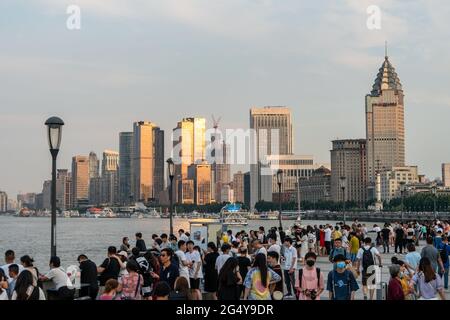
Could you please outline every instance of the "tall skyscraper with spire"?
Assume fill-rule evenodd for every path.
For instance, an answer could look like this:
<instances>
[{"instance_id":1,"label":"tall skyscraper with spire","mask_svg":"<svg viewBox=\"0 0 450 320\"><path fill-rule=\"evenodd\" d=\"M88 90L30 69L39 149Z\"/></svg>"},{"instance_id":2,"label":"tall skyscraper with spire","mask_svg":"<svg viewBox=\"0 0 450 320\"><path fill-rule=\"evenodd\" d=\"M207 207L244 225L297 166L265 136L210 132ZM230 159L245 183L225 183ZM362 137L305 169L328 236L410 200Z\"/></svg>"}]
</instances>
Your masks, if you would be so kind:
<instances>
[{"instance_id":1,"label":"tall skyscraper with spire","mask_svg":"<svg viewBox=\"0 0 450 320\"><path fill-rule=\"evenodd\" d=\"M404 115L404 96L403 89L398 76L388 57L386 49L385 59L377 75L370 94L366 95L366 124L367 158L368 196L373 199L375 195L375 185L377 172L388 168L405 166L405 138Z\"/></svg>"}]
</instances>

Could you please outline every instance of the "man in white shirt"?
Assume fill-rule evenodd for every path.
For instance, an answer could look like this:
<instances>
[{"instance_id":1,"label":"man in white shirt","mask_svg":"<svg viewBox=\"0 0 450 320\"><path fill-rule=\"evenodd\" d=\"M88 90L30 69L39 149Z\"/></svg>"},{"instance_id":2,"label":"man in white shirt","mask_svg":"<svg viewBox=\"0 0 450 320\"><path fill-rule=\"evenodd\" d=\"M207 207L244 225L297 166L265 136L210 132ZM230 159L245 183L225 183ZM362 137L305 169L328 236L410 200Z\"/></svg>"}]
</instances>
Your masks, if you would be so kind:
<instances>
[{"instance_id":1,"label":"man in white shirt","mask_svg":"<svg viewBox=\"0 0 450 320\"><path fill-rule=\"evenodd\" d=\"M332 231L329 225L328 224L324 230L324 239L325 243L326 253L328 256L331 252L331 237Z\"/></svg>"},{"instance_id":2,"label":"man in white shirt","mask_svg":"<svg viewBox=\"0 0 450 320\"><path fill-rule=\"evenodd\" d=\"M189 268L189 274L190 286L193 291L193 294L197 296L195 300L202 300L202 297L200 289L200 281L203 277L202 268L202 262L200 254L197 250L194 250L194 241L188 241L187 246L186 259L192 264Z\"/></svg>"},{"instance_id":3,"label":"man in white shirt","mask_svg":"<svg viewBox=\"0 0 450 320\"><path fill-rule=\"evenodd\" d=\"M51 270L45 275L40 277L41 281L52 281L52 286L48 289L49 301L52 297L58 300L73 300L75 290L71 281L66 273L60 266L60 258L55 256L51 257L49 265ZM65 287L64 291L60 290Z\"/></svg>"},{"instance_id":4,"label":"man in white shirt","mask_svg":"<svg viewBox=\"0 0 450 320\"><path fill-rule=\"evenodd\" d=\"M297 267L297 251L292 245L292 240L289 236L284 239L284 247L282 268L286 286L287 290L286 298L291 298L295 296L295 274Z\"/></svg>"},{"instance_id":5,"label":"man in white shirt","mask_svg":"<svg viewBox=\"0 0 450 320\"><path fill-rule=\"evenodd\" d=\"M13 264L16 264L15 261L15 252L12 250L7 250L5 253L5 265L1 266L8 281L9 283L12 279L9 276L9 266ZM19 267L19 273L24 269L22 265L19 263L17 263L18 267Z\"/></svg>"},{"instance_id":6,"label":"man in white shirt","mask_svg":"<svg viewBox=\"0 0 450 320\"><path fill-rule=\"evenodd\" d=\"M229 253L231 249L231 247L228 243L224 243L221 247L222 254L218 257L217 256L215 267L217 271L218 274L220 274L220 271L223 266L228 259L232 257L231 256Z\"/></svg>"},{"instance_id":7,"label":"man in white shirt","mask_svg":"<svg viewBox=\"0 0 450 320\"><path fill-rule=\"evenodd\" d=\"M376 265L376 260L378 260L378 267L382 268L382 263L381 256L379 252L375 246L372 246L372 239L368 237L364 239L364 243L363 247L358 250L356 258L356 268L358 275L362 273L362 280L363 288L364 300L367 300L367 292L369 291L370 296L370 300L372 300L375 292L375 287L373 282L379 277L374 273L379 272L381 277L381 271ZM372 281L368 284L368 280Z\"/></svg>"},{"instance_id":8,"label":"man in white shirt","mask_svg":"<svg viewBox=\"0 0 450 320\"><path fill-rule=\"evenodd\" d=\"M189 284L189 266L190 268L192 264L191 262L187 260L187 258L185 254L186 248L186 242L183 240L179 240L178 243L178 250L174 253L177 255L179 262L179 276L181 277L185 277Z\"/></svg>"},{"instance_id":9,"label":"man in white shirt","mask_svg":"<svg viewBox=\"0 0 450 320\"><path fill-rule=\"evenodd\" d=\"M268 248L267 252L271 252L272 251L277 252L277 253L280 257L281 253L281 247L277 242L277 238L276 240L275 235L272 235L268 237L269 244L269 248Z\"/></svg>"},{"instance_id":10,"label":"man in white shirt","mask_svg":"<svg viewBox=\"0 0 450 320\"><path fill-rule=\"evenodd\" d=\"M179 232L179 240L182 240L186 242L189 241L189 238L185 233L183 229L179 229L178 234Z\"/></svg>"},{"instance_id":11,"label":"man in white shirt","mask_svg":"<svg viewBox=\"0 0 450 320\"><path fill-rule=\"evenodd\" d=\"M252 246L254 250L254 256L261 253L265 255L267 258L267 249L264 247L259 239L254 239L252 242Z\"/></svg>"}]
</instances>

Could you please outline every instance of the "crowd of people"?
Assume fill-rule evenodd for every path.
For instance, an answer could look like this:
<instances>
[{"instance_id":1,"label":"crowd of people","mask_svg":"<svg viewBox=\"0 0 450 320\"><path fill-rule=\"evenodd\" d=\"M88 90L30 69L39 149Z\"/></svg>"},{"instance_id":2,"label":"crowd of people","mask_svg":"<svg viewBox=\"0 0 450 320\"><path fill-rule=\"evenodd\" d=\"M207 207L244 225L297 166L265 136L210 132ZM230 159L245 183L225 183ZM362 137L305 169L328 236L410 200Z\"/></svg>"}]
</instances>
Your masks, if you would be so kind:
<instances>
[{"instance_id":1,"label":"crowd of people","mask_svg":"<svg viewBox=\"0 0 450 320\"><path fill-rule=\"evenodd\" d=\"M51 257L48 272L42 275L34 265L32 257L24 255L17 264L14 250L5 251L5 264L0 269L0 300L71 300L76 297L101 300L259 300L283 299L318 300L328 291L328 300L353 300L359 288L357 279L361 278L364 299L372 300L380 284L380 271L382 266L382 254L390 253L392 247L395 254L389 264L390 279L386 291L388 300L445 299L444 289L448 289L448 279L450 246L448 242L450 226L447 222L435 221L428 223L387 223L382 226L375 225L370 228L356 220L350 225L342 223L308 226L295 225L288 231L273 227L267 231L262 226L257 230L233 232L229 230L221 235L216 242L209 242L205 249L195 244L188 233L180 228L177 235L153 234L148 248L142 233L136 233L133 247L128 237L124 237L119 247L110 246L103 262L98 266L83 253L78 256L80 274L78 293L72 276L62 269L59 257ZM327 275L317 265L318 257L325 257L331 265ZM426 243L420 253L415 250L421 240Z\"/></svg>"}]
</instances>

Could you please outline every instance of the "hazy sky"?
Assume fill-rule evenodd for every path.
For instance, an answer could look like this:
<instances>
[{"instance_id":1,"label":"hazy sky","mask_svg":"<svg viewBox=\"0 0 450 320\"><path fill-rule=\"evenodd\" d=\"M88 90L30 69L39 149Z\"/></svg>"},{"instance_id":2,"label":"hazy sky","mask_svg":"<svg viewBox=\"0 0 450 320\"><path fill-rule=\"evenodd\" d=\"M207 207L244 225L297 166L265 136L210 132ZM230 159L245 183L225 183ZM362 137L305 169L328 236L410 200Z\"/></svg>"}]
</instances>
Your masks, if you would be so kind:
<instances>
[{"instance_id":1,"label":"hazy sky","mask_svg":"<svg viewBox=\"0 0 450 320\"><path fill-rule=\"evenodd\" d=\"M384 59L384 40L389 41L389 56L399 75L405 94L406 153L407 164L419 165L419 171L433 178L440 175L440 163L450 161L450 21L450 3L446 0L375 1L351 0L344 1L252 0L1 0L0 5L0 151L0 188L14 197L17 192L40 192L43 180L50 178L50 156L47 146L44 123L50 115L58 115L66 122L59 162L59 168L70 168L71 156L95 151L100 155L104 149L118 149L118 132L131 130L133 120L150 120L164 128L168 140L171 130L183 116L204 116L211 126L211 114L222 117L221 127L248 127L250 106L281 105L291 106L293 112L296 154L313 154L318 162L329 162L330 140L337 138L365 138L364 97L370 91L377 72ZM66 28L67 8L71 3L81 7L81 29L71 31ZM377 4L381 10L381 30L369 30L366 25L368 5Z\"/></svg>"}]
</instances>

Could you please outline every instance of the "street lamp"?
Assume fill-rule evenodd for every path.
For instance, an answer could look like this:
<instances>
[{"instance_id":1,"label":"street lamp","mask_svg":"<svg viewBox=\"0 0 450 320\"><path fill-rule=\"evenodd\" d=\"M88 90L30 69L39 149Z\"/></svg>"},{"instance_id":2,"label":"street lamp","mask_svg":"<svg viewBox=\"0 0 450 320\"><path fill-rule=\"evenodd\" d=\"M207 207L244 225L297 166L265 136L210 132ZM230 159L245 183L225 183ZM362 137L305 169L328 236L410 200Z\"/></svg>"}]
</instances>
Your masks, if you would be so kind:
<instances>
[{"instance_id":1,"label":"street lamp","mask_svg":"<svg viewBox=\"0 0 450 320\"><path fill-rule=\"evenodd\" d=\"M52 157L52 171L51 194L51 256L56 256L56 161L60 146L61 142L62 134L62 127L64 124L63 120L57 117L51 117L44 123L47 127L48 140L50 152Z\"/></svg>"},{"instance_id":2,"label":"street lamp","mask_svg":"<svg viewBox=\"0 0 450 320\"><path fill-rule=\"evenodd\" d=\"M282 213L281 194L281 190L283 179L283 172L280 168L277 172L277 180L279 195L279 227L281 231L282 229Z\"/></svg>"},{"instance_id":3,"label":"street lamp","mask_svg":"<svg viewBox=\"0 0 450 320\"><path fill-rule=\"evenodd\" d=\"M437 217L436 203L437 197L437 188L436 184L433 184L431 189L432 191L433 196L434 212L434 218L436 221Z\"/></svg>"},{"instance_id":4,"label":"street lamp","mask_svg":"<svg viewBox=\"0 0 450 320\"><path fill-rule=\"evenodd\" d=\"M169 193L170 209L169 207L170 213L170 235L174 234L173 233L173 182L175 167L174 163L171 157L167 161L169 178L170 182L169 189Z\"/></svg>"},{"instance_id":5,"label":"street lamp","mask_svg":"<svg viewBox=\"0 0 450 320\"><path fill-rule=\"evenodd\" d=\"M401 201L401 219L402 223L404 219L404 200L405 186L405 182L403 181L401 181L400 184Z\"/></svg>"},{"instance_id":6,"label":"street lamp","mask_svg":"<svg viewBox=\"0 0 450 320\"><path fill-rule=\"evenodd\" d=\"M346 224L346 220L345 203L345 194L346 182L346 178L345 176L341 176L340 179L340 187L342 191L343 207L342 205L343 211L343 219L344 225Z\"/></svg>"}]
</instances>

